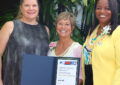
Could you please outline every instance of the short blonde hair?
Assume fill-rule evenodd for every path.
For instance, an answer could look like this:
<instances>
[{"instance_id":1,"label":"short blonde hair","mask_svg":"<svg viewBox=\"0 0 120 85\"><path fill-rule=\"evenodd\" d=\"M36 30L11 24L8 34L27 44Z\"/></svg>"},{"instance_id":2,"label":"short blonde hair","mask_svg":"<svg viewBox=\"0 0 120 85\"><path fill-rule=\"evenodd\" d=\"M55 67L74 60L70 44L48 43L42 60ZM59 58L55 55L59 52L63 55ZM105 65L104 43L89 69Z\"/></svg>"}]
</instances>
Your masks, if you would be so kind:
<instances>
[{"instance_id":1,"label":"short blonde hair","mask_svg":"<svg viewBox=\"0 0 120 85\"><path fill-rule=\"evenodd\" d=\"M69 12L61 12L56 18L55 24L57 25L58 22L63 19L69 19L71 23L72 29L75 29L73 27L75 26L76 22L76 18L74 14Z\"/></svg>"}]
</instances>

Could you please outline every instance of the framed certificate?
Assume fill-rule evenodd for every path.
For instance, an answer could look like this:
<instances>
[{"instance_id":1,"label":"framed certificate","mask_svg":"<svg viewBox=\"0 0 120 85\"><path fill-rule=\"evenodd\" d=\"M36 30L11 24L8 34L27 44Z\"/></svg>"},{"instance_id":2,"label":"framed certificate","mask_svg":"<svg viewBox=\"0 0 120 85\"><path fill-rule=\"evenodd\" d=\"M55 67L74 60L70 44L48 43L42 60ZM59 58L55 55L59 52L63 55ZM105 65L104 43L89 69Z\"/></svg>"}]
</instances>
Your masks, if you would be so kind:
<instances>
[{"instance_id":1,"label":"framed certificate","mask_svg":"<svg viewBox=\"0 0 120 85\"><path fill-rule=\"evenodd\" d=\"M79 81L79 74L80 62L80 58L65 57L61 57L45 56L29 55L24 55L23 57L22 66L21 81L21 85L78 85Z\"/></svg>"},{"instance_id":2,"label":"framed certificate","mask_svg":"<svg viewBox=\"0 0 120 85\"><path fill-rule=\"evenodd\" d=\"M55 85L79 85L79 76L80 62L80 58L70 57L57 57L59 58L55 58L57 59L56 64L57 62L56 68L56 72Z\"/></svg>"},{"instance_id":3,"label":"framed certificate","mask_svg":"<svg viewBox=\"0 0 120 85\"><path fill-rule=\"evenodd\" d=\"M56 67L56 58L54 57L43 56L33 55L24 55L23 58L22 65L21 80L21 84L19 85L54 85L55 80L54 79Z\"/></svg>"}]
</instances>

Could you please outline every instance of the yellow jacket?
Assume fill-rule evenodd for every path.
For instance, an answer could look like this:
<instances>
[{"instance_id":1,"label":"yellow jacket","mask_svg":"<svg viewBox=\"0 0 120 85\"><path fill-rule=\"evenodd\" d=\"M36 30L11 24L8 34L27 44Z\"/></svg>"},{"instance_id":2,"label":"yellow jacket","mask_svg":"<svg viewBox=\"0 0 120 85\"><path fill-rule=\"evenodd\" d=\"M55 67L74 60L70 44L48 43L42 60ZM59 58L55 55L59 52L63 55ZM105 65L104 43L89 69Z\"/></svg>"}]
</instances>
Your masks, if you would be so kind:
<instances>
[{"instance_id":1,"label":"yellow jacket","mask_svg":"<svg viewBox=\"0 0 120 85\"><path fill-rule=\"evenodd\" d=\"M93 77L93 85L120 85L120 26L118 26L114 31L112 34L113 35L105 35L105 38L100 42L103 44L99 45L95 45L93 50L92 51L92 61ZM82 64L83 72L83 77L85 81L84 68L84 61L85 61L84 57L82 57L82 61L83 65ZM84 48L84 45L83 46Z\"/></svg>"}]
</instances>

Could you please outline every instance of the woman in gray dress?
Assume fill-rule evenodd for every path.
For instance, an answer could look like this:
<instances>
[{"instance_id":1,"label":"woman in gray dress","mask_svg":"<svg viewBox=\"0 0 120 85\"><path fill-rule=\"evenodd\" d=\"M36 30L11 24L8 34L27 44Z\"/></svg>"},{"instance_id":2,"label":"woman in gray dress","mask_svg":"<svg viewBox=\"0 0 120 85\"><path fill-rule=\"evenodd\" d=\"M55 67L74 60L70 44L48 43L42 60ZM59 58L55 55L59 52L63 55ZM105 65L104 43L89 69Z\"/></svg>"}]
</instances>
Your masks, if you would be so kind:
<instances>
[{"instance_id":1,"label":"woman in gray dress","mask_svg":"<svg viewBox=\"0 0 120 85\"><path fill-rule=\"evenodd\" d=\"M47 27L40 24L38 22L39 7L38 0L20 0L20 10L18 14L18 19L11 21L9 21L5 23L0 31L0 56L1 58L4 52L5 54L3 58L3 61L0 65L0 69L2 68L3 72L0 70L0 85L4 84L5 85L20 85L21 76L22 60L23 54L45 55L43 56L47 55L48 50L49 46L48 35L49 31ZM2 77L1 74L1 72L2 73Z\"/></svg>"}]
</instances>

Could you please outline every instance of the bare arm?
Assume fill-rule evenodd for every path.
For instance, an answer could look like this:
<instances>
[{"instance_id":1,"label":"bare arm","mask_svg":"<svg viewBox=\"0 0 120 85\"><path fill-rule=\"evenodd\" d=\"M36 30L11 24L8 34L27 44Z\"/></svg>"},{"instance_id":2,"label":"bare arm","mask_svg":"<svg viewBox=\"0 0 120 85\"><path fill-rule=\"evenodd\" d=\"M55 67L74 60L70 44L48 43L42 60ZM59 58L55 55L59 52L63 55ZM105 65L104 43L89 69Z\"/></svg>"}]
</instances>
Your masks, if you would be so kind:
<instances>
[{"instance_id":1,"label":"bare arm","mask_svg":"<svg viewBox=\"0 0 120 85\"><path fill-rule=\"evenodd\" d=\"M1 79L2 76L2 72L1 74L2 68L2 55L6 47L6 45L13 30L13 23L14 22L10 21L5 23L0 31L0 85L3 85L2 81L2 77Z\"/></svg>"},{"instance_id":2,"label":"bare arm","mask_svg":"<svg viewBox=\"0 0 120 85\"><path fill-rule=\"evenodd\" d=\"M1 57L6 47L6 45L13 30L13 23L14 22L10 21L5 23L0 31L0 55Z\"/></svg>"}]
</instances>

